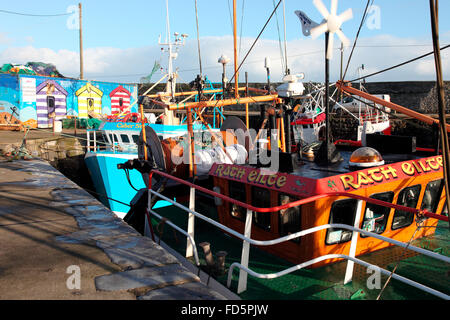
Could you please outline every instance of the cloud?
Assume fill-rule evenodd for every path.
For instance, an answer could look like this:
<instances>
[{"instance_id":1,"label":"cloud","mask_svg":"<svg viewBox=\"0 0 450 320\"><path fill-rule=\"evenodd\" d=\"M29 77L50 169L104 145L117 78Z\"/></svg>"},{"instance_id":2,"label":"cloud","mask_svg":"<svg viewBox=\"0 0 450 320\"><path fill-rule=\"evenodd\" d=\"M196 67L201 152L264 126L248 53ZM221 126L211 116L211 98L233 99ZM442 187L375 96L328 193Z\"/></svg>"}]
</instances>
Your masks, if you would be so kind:
<instances>
[{"instance_id":1,"label":"cloud","mask_svg":"<svg viewBox=\"0 0 450 320\"><path fill-rule=\"evenodd\" d=\"M12 42L12 38L11 40L7 35L7 33L1 32L0 33L0 45L8 45Z\"/></svg>"},{"instance_id":2,"label":"cloud","mask_svg":"<svg viewBox=\"0 0 450 320\"><path fill-rule=\"evenodd\" d=\"M160 61L162 66L167 66L167 55L161 53L161 48L156 45L150 46L124 49L109 47L86 48L84 52L84 74L86 79L122 82L138 82L141 77L150 74L155 61ZM364 64L363 75L375 72L432 51L431 39L400 38L387 35L380 35L359 39L346 74L346 79L350 80L358 77L358 67ZM25 63L29 61L38 61L54 64L63 75L75 78L79 76L79 52L64 49L56 51L46 48L39 48L29 45L25 47L9 47L0 52L0 63ZM305 73L305 81L324 81L324 38L313 40L308 37L287 42L288 66L292 73ZM240 70L239 82L244 82L244 73L248 72L249 82L266 82L265 57L271 57L271 82L281 81L284 69L284 61L281 57L281 52L284 52L284 45L274 40L259 39ZM222 66L216 61L223 53L232 59L227 66L227 78L231 78L234 69L233 54L233 39L230 35L222 37L201 37L201 60L203 72L212 81L217 82L221 81ZM432 54L429 57L368 79L368 81L435 81L434 60ZM174 67L178 68L181 82L191 82L199 72L197 40L189 39L185 46L180 48L178 57L174 62ZM330 63L330 81L339 80L340 68L340 51L336 46L333 59ZM450 79L450 48L441 52L444 79ZM237 42L241 44L239 61L241 61L253 43L255 38L243 38ZM450 43L450 32L441 33L441 46ZM345 69L351 48L345 48L343 69ZM163 74L157 72L151 81L157 81ZM5 34L0 33L0 43L8 39Z\"/></svg>"}]
</instances>

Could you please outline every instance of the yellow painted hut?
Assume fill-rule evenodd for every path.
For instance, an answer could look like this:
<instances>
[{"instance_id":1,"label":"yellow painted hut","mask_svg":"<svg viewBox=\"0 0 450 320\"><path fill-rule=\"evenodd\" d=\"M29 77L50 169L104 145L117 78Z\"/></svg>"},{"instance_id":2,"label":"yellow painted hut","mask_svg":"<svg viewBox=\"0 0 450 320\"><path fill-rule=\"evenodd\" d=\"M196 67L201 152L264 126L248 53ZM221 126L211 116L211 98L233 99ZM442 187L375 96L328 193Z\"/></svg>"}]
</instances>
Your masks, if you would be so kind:
<instances>
[{"instance_id":1,"label":"yellow painted hut","mask_svg":"<svg viewBox=\"0 0 450 320\"><path fill-rule=\"evenodd\" d=\"M76 91L76 95L78 98L78 118L88 118L89 113L101 114L103 92L88 82L87 84Z\"/></svg>"}]
</instances>

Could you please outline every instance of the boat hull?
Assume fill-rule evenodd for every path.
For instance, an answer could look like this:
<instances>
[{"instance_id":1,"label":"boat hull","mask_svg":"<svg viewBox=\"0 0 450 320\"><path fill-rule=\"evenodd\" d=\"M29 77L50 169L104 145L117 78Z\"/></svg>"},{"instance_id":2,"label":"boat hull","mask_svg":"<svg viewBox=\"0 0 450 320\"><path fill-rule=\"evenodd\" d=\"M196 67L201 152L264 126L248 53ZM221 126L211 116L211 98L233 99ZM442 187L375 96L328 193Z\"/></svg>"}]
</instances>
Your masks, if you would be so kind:
<instances>
[{"instance_id":1,"label":"boat hull","mask_svg":"<svg viewBox=\"0 0 450 320\"><path fill-rule=\"evenodd\" d=\"M96 153L88 152L85 157L85 162L91 176L96 191L101 202L108 207L119 217L123 219L130 209L129 204L137 192L135 189L139 190L146 187L142 177L141 173L136 170L129 170L129 177L133 187L129 183L124 170L117 169L117 164L123 163L129 160L137 158L136 154L129 153L97 152ZM157 208L169 205L167 201L158 201L153 208Z\"/></svg>"}]
</instances>

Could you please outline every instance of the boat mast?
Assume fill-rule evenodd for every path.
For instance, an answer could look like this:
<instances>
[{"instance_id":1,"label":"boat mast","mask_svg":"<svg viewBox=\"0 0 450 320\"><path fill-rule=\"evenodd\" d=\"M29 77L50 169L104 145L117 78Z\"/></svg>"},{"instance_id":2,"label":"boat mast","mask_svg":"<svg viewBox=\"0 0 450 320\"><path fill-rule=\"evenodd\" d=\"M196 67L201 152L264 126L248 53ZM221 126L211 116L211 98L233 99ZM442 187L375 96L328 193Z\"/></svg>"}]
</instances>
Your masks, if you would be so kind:
<instances>
[{"instance_id":1,"label":"boat mast","mask_svg":"<svg viewBox=\"0 0 450 320\"><path fill-rule=\"evenodd\" d=\"M166 86L166 93L170 98L171 102L175 101L176 74L173 70L173 61L177 56L177 52L174 52L173 45L177 46L184 45L187 34L181 34L182 41L178 36L179 35L176 31L175 36L175 40L173 43L171 40L170 28L169 9L168 0L166 0L166 16L167 32L167 36L166 43L162 43L159 39L159 45L167 45L168 49L168 65L167 76L168 78ZM177 125L178 123L172 111L165 109L164 112L164 124L171 125Z\"/></svg>"},{"instance_id":2,"label":"boat mast","mask_svg":"<svg viewBox=\"0 0 450 320\"><path fill-rule=\"evenodd\" d=\"M284 32L284 47L285 65L285 75L291 74L290 73L288 66L287 46L286 29L285 9L285 1L283 0L283 14Z\"/></svg>"},{"instance_id":3,"label":"boat mast","mask_svg":"<svg viewBox=\"0 0 450 320\"><path fill-rule=\"evenodd\" d=\"M237 34L236 15L236 0L233 0L233 28L234 48L234 56L235 86L235 98L238 98L238 76L239 78L238 70L238 66L237 47Z\"/></svg>"}]
</instances>

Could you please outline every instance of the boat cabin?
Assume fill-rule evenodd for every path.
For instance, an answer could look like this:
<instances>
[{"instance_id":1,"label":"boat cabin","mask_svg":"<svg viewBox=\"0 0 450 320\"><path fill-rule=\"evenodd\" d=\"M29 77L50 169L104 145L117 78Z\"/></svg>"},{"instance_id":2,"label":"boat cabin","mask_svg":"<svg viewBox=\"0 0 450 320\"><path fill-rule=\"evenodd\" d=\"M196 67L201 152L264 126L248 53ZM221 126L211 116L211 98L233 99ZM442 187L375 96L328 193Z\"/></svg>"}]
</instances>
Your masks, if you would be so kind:
<instances>
[{"instance_id":1,"label":"boat cabin","mask_svg":"<svg viewBox=\"0 0 450 320\"><path fill-rule=\"evenodd\" d=\"M260 208L268 208L326 193L331 195L302 205L270 213L253 213L252 239L269 240L314 227L334 223L347 224L406 243L413 235L417 238L434 233L434 228L421 228L416 232L416 223L418 218L414 214L340 195L332 195L338 192L345 192L413 208L424 209L434 213L440 214L444 211L445 195L443 188L442 156L422 157L399 155L384 157L385 163L381 165L354 170L349 166L350 152L341 152L345 161L326 167L319 167L313 162L305 162L291 173L278 172L268 173L263 169L246 165L214 164L209 173L213 178L214 188L222 194ZM265 246L260 248L297 264L327 254L348 254L353 231L334 228L323 230L273 246ZM244 233L246 209L223 201L218 206L219 222L239 232ZM389 243L359 234L356 255L362 254L387 247ZM427 219L422 223L426 226L436 226L437 219ZM317 267L333 261L328 260L313 266Z\"/></svg>"}]
</instances>

